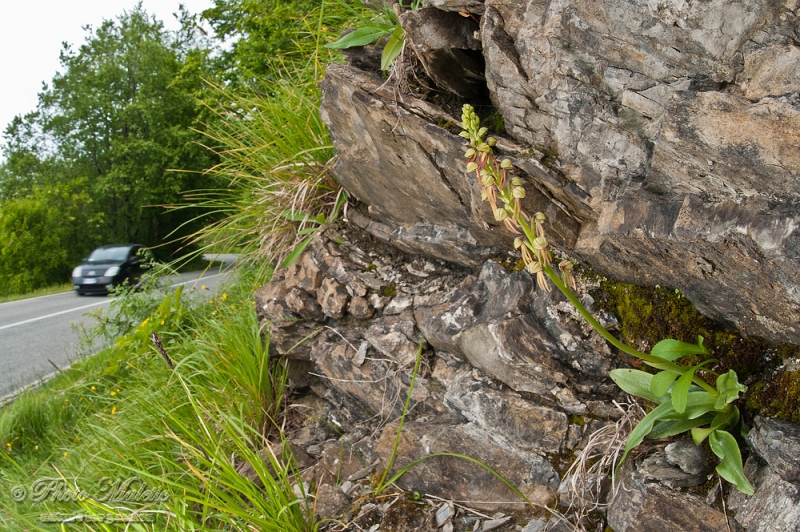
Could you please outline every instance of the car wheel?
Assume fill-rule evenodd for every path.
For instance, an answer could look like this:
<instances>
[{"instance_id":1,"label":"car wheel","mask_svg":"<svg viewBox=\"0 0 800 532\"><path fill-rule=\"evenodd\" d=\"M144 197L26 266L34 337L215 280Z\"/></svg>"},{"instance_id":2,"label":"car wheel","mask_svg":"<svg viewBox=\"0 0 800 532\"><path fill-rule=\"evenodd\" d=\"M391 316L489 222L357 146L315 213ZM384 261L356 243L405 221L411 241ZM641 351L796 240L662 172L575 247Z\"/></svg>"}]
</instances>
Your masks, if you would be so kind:
<instances>
[{"instance_id":1,"label":"car wheel","mask_svg":"<svg viewBox=\"0 0 800 532\"><path fill-rule=\"evenodd\" d=\"M79 296L84 296L85 294L85 293L80 291L76 291L76 294Z\"/></svg>"}]
</instances>

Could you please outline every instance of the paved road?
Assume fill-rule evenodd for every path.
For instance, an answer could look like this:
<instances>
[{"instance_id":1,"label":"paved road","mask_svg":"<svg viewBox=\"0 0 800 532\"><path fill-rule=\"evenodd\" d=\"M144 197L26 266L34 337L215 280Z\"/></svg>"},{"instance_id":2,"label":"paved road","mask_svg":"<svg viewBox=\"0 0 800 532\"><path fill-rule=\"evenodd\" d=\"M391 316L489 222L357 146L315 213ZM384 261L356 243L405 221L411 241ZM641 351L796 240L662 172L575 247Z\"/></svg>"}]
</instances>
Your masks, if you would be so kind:
<instances>
[{"instance_id":1,"label":"paved road","mask_svg":"<svg viewBox=\"0 0 800 532\"><path fill-rule=\"evenodd\" d=\"M107 310L112 299L104 296L91 296L79 297L73 292L68 292L0 304L0 399L20 388L52 375L56 370L54 365L60 368L68 366L78 355L79 337L71 323L91 325L93 319L84 315L98 308ZM203 284L208 288L208 294L213 294L217 285L229 275L228 269L216 267L204 272L185 273L172 279L172 285L185 284L185 291L199 290Z\"/></svg>"}]
</instances>

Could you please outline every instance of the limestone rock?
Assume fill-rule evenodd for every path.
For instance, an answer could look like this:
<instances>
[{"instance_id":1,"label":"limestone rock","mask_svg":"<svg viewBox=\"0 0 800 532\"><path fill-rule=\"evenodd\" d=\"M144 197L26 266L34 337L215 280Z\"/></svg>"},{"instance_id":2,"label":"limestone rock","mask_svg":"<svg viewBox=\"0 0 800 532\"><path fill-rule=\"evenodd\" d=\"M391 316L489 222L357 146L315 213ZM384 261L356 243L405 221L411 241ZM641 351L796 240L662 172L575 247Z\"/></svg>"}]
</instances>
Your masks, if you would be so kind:
<instances>
[{"instance_id":1,"label":"limestone rock","mask_svg":"<svg viewBox=\"0 0 800 532\"><path fill-rule=\"evenodd\" d=\"M552 499L559 479L549 462L536 454L510 450L496 443L486 434L471 425L439 425L432 423L407 422L403 428L394 469L400 468L414 460L439 452L448 452L464 454L481 461L494 469L515 486L532 501L541 504L548 504ZM500 508L522 508L524 503L514 503L520 498L492 474L471 462L451 456L440 456L425 460L411 469L396 482L402 488L456 500L468 500L474 507L485 507L495 511ZM394 444L397 425L387 425L374 450L386 465ZM493 504L481 505L482 501L503 501L503 504Z\"/></svg>"},{"instance_id":2,"label":"limestone rock","mask_svg":"<svg viewBox=\"0 0 800 532\"><path fill-rule=\"evenodd\" d=\"M755 495L747 496L735 490L731 494L728 499L728 508L735 513L735 520L747 530L756 530L760 532L795 532L800 531L800 490L797 484L788 482L780 477L781 470L776 470L752 456L746 463L744 469L746 475L755 489Z\"/></svg>"},{"instance_id":3,"label":"limestone rock","mask_svg":"<svg viewBox=\"0 0 800 532\"><path fill-rule=\"evenodd\" d=\"M426 0L426 4L443 11L450 11L466 13L477 15L482 15L485 9L484 0Z\"/></svg>"},{"instance_id":4,"label":"limestone rock","mask_svg":"<svg viewBox=\"0 0 800 532\"><path fill-rule=\"evenodd\" d=\"M646 530L674 530L703 532L708 531L728 532L725 514L707 506L704 500L695 495L673 491L655 484L647 484L634 480L620 489L617 496L611 503L607 512L608 523L615 532L630 532Z\"/></svg>"},{"instance_id":5,"label":"limestone rock","mask_svg":"<svg viewBox=\"0 0 800 532\"><path fill-rule=\"evenodd\" d=\"M548 239L604 274L629 283L678 287L705 315L776 342L800 342L800 235L800 159L798 155L800 68L796 4L753 0L689 2L550 1L486 0L479 28L491 101L503 117L507 137L497 144L527 188L524 209L549 216ZM333 171L346 189L369 206L369 217L355 218L360 226L401 249L475 267L486 257L510 249L513 236L497 225L480 196L479 186L463 171L464 142L455 133L457 117L407 94L396 100L376 78L345 65L331 65L324 80L322 113L340 157ZM452 27L434 23L455 13L426 15L426 35L446 34ZM457 8L452 1L429 3L443 10L470 11L472 4ZM477 47L466 40L459 46Z\"/></svg>"},{"instance_id":6,"label":"limestone rock","mask_svg":"<svg viewBox=\"0 0 800 532\"><path fill-rule=\"evenodd\" d=\"M415 309L417 323L429 343L438 349L465 356L474 366L517 391L561 399L560 391L568 383L575 385L576 391L608 393L607 372L612 366L611 352L593 330L584 331L567 313L563 315L557 310L559 298L556 294L534 290L534 284L527 272L509 273L498 265L488 262L484 266L478 279L471 283L464 283L443 298L443 302L431 307L420 306ZM575 413L586 414L586 405L572 404L568 407Z\"/></svg>"},{"instance_id":7,"label":"limestone rock","mask_svg":"<svg viewBox=\"0 0 800 532\"><path fill-rule=\"evenodd\" d=\"M553 408L532 404L513 392L506 390L496 390L486 387L486 383L475 379L472 372L465 368L450 375L441 370L442 365L438 365L439 370L432 375L446 386L445 401L461 415L475 425L495 438L507 442L510 447L531 451L552 454L559 454L564 448L568 427L568 419L566 414Z\"/></svg>"},{"instance_id":8,"label":"limestone rock","mask_svg":"<svg viewBox=\"0 0 800 532\"><path fill-rule=\"evenodd\" d=\"M373 316L373 308L367 300L363 297L355 297L350 300L348 307L348 312L356 318L361 319L367 319Z\"/></svg>"},{"instance_id":9,"label":"limestone rock","mask_svg":"<svg viewBox=\"0 0 800 532\"><path fill-rule=\"evenodd\" d=\"M773 472L778 475L786 482L800 484L800 426L786 421L756 416L754 425L747 437L747 441L753 449L770 467Z\"/></svg>"},{"instance_id":10,"label":"limestone rock","mask_svg":"<svg viewBox=\"0 0 800 532\"><path fill-rule=\"evenodd\" d=\"M393 358L379 357L372 357L368 360L362 361L357 358L357 351L332 332L321 333L311 344L310 355L315 362L318 371L323 377L328 379L332 388L360 402L360 410L367 409L370 415L393 416L400 416L408 387L399 377L396 363Z\"/></svg>"},{"instance_id":11,"label":"limestone rock","mask_svg":"<svg viewBox=\"0 0 800 532\"><path fill-rule=\"evenodd\" d=\"M474 35L478 33L479 26L476 21L453 12L448 12L432 8L405 11L399 18L405 33L407 45L411 47L419 59L429 77L440 87L467 99L482 101L488 99L488 91L484 75L485 65L484 59L480 51L481 43Z\"/></svg>"},{"instance_id":12,"label":"limestone rock","mask_svg":"<svg viewBox=\"0 0 800 532\"><path fill-rule=\"evenodd\" d=\"M344 315L349 296L345 288L334 279L325 278L316 292L318 301L324 314L329 317L336 319L341 319Z\"/></svg>"}]
</instances>

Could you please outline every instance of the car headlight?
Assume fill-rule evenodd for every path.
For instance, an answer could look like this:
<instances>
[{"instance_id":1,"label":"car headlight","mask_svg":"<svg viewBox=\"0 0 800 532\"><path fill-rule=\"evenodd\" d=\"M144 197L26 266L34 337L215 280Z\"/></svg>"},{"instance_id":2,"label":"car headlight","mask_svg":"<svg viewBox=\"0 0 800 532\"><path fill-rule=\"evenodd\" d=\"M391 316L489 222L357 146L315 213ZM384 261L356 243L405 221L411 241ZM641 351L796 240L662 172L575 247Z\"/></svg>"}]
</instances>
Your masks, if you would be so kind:
<instances>
[{"instance_id":1,"label":"car headlight","mask_svg":"<svg viewBox=\"0 0 800 532\"><path fill-rule=\"evenodd\" d=\"M118 274L120 270L119 266L112 266L105 271L104 276L109 277L110 277L114 276Z\"/></svg>"},{"instance_id":2,"label":"car headlight","mask_svg":"<svg viewBox=\"0 0 800 532\"><path fill-rule=\"evenodd\" d=\"M82 273L81 267L76 267L72 272L72 277L80 277Z\"/></svg>"}]
</instances>

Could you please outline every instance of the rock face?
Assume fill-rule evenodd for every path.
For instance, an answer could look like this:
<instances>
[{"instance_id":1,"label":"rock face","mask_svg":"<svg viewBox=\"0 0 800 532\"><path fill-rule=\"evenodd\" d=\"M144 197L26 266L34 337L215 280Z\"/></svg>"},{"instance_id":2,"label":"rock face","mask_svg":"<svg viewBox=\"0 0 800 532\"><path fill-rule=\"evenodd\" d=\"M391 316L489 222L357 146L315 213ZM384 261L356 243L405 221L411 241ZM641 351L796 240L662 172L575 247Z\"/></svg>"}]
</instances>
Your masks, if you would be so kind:
<instances>
[{"instance_id":1,"label":"rock face","mask_svg":"<svg viewBox=\"0 0 800 532\"><path fill-rule=\"evenodd\" d=\"M608 377L608 371L623 364L561 296L538 290L527 272L512 272L489 260L477 271L454 266L446 261L405 254L373 237L353 221L325 231L290 268L277 271L272 281L255 292L256 308L273 356L286 355L290 363L290 386L308 393L292 398L293 405L314 411L311 427L290 441L311 464L303 479L315 477L326 500L317 510L321 516L334 517L352 501L370 492L368 474L381 475L398 443L393 473L417 460L421 461L395 482L403 489L449 500L470 501L470 505L490 512L522 510L519 496L491 472L469 460L478 460L499 473L533 503L550 506L560 496L563 508L573 501L565 475L569 462L597 428L612 427L620 413L614 403L624 397ZM606 488L592 495L615 530L728 530L724 514L712 505L715 500L670 489L691 489L705 483L713 472L713 462L689 440L680 440L631 456L623 487L614 498ZM729 492L727 499L738 527L745 530L797 530L800 426L757 417L747 442L753 450L745 468L757 492L751 497ZM340 432L334 439L319 429L322 417ZM409 412L398 438L397 422L408 399ZM418 356L421 364L410 398L409 390ZM587 287L579 278L578 295L584 298ZM601 316L611 329L615 325L612 316ZM558 519L547 525L558 531Z\"/></svg>"},{"instance_id":2,"label":"rock face","mask_svg":"<svg viewBox=\"0 0 800 532\"><path fill-rule=\"evenodd\" d=\"M493 510L517 510L519 495L479 465L441 452L470 456L493 468L536 504L568 506L580 498L563 479L575 452L595 444L594 431L619 428L623 395L608 378L608 371L624 364L560 294L537 290L529 275L504 268L514 236L494 220L475 181L466 174L458 121L461 102L491 106L504 117L497 148L525 185L524 211L546 213L548 240L563 251L617 280L678 288L705 314L773 342L800 342L800 30L798 0L556 0L428 0L425 9L400 15L409 46L434 85L447 92L447 110L413 94L399 94L373 71L379 49L348 51L349 65L330 64L322 85L322 114L337 150L335 177L360 204L349 210L347 221L316 238L297 262L255 293L257 310L274 355L286 356L294 369L291 385L325 401L324 417L343 434L332 436L308 429L299 440L327 478L319 492L332 495L323 513L330 516L371 491L366 476L380 474L398 445L394 469L422 460L396 481L400 487ZM625 486L614 495L609 483L598 482L586 495L613 530L800 530L800 427L758 417L747 440L750 452L744 469L756 490L753 496L715 489L701 498L698 488L714 478L713 461L689 439L656 443L632 453L621 476ZM420 527L467 530L446 503ZM538 516L518 523L517 530L563 530L567 525ZM503 514L481 523L469 520L469 529L514 529ZM410 409L399 437L396 425L406 403ZM417 358L421 367L409 393ZM612 316L599 316L613 330Z\"/></svg>"},{"instance_id":3,"label":"rock face","mask_svg":"<svg viewBox=\"0 0 800 532\"><path fill-rule=\"evenodd\" d=\"M527 211L543 211L551 219L551 241L609 276L628 282L679 288L704 314L775 342L800 342L800 73L800 29L797 0L619 1L487 0L483 2L429 2L437 16L405 15L408 34L431 64L460 50L481 51L490 99L504 118L506 136L497 146L511 158L528 188ZM459 118L408 94L396 99L378 76L343 65L331 65L323 83L323 114L340 157L334 170L342 186L370 207L371 229L404 249L472 266L509 247L511 236L490 219L478 186L462 171L464 144L453 127ZM435 29L436 21L457 15L454 11L470 14L465 24L480 22L480 43L471 42L468 32L454 31L449 49L440 39L453 27ZM431 77L446 90L453 83Z\"/></svg>"}]
</instances>

